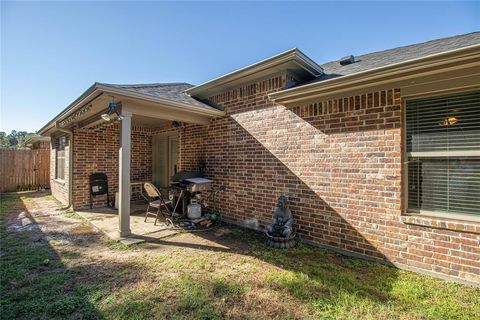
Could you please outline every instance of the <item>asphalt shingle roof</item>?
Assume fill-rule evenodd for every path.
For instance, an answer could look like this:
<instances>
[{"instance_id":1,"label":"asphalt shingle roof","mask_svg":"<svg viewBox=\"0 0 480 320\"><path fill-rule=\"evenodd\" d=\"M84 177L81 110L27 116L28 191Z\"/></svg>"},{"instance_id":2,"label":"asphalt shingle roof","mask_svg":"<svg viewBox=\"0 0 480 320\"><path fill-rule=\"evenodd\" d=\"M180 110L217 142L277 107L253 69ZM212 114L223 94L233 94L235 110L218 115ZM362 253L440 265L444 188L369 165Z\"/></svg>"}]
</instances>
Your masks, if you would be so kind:
<instances>
[{"instance_id":1,"label":"asphalt shingle roof","mask_svg":"<svg viewBox=\"0 0 480 320\"><path fill-rule=\"evenodd\" d=\"M163 83L141 84L113 84L101 83L104 85L127 90L136 92L152 96L166 99L177 102L189 104L195 106L211 109L212 107L186 94L185 91L189 88L193 87L193 85L186 83Z\"/></svg>"},{"instance_id":2,"label":"asphalt shingle roof","mask_svg":"<svg viewBox=\"0 0 480 320\"><path fill-rule=\"evenodd\" d=\"M480 31L471 33L455 36L434 40L422 43L405 46L372 53L356 56L355 57L356 62L345 66L340 65L339 60L326 63L320 66L324 69L324 74L310 81L300 84L301 85L308 83L317 82L337 77L377 68L414 59L419 58L438 53L445 52L464 47L480 44ZM349 54L347 52L345 56Z\"/></svg>"}]
</instances>

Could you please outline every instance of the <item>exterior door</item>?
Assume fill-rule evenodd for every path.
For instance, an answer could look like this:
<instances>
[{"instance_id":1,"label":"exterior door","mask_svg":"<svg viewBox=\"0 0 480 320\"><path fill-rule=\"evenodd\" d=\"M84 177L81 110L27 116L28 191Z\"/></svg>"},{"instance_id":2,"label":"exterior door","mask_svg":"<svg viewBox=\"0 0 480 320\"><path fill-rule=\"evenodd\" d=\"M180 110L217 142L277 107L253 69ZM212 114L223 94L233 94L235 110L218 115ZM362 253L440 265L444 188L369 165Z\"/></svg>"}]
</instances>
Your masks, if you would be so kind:
<instances>
[{"instance_id":1,"label":"exterior door","mask_svg":"<svg viewBox=\"0 0 480 320\"><path fill-rule=\"evenodd\" d=\"M178 156L179 144L179 140L177 135L173 135L175 136L169 136L169 167L168 171L169 175L169 178L178 172Z\"/></svg>"},{"instance_id":2,"label":"exterior door","mask_svg":"<svg viewBox=\"0 0 480 320\"><path fill-rule=\"evenodd\" d=\"M177 134L161 134L153 136L152 145L152 164L153 182L158 189L168 187L171 177L177 172L178 166L178 154L179 140Z\"/></svg>"}]
</instances>

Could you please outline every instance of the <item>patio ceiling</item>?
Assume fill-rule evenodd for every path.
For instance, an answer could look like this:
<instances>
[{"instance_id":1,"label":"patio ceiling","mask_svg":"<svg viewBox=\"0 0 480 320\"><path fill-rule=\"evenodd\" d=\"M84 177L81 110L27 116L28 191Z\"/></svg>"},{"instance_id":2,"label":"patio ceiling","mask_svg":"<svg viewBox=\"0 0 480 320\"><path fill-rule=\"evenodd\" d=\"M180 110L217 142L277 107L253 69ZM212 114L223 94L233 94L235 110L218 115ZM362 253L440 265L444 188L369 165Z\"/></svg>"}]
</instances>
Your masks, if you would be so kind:
<instances>
[{"instance_id":1,"label":"patio ceiling","mask_svg":"<svg viewBox=\"0 0 480 320\"><path fill-rule=\"evenodd\" d=\"M139 115L134 114L132 117L132 124L133 126L150 128L159 128L159 127L163 128L167 126L171 125L171 121L162 119L155 118Z\"/></svg>"}]
</instances>

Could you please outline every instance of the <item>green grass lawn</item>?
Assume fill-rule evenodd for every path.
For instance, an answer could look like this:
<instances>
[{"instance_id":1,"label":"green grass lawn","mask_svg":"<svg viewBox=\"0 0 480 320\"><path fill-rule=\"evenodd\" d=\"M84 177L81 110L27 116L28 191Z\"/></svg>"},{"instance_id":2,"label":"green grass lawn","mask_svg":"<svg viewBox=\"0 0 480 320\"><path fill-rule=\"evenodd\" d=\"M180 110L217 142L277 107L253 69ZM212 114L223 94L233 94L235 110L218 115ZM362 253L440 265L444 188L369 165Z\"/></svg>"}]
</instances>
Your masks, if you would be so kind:
<instances>
[{"instance_id":1,"label":"green grass lawn","mask_svg":"<svg viewBox=\"0 0 480 320\"><path fill-rule=\"evenodd\" d=\"M184 234L172 237L162 243L147 243L129 247L110 241L95 233L85 233L75 236L76 232L88 228L85 221L70 213L51 218L52 226L49 231L32 230L21 232L10 230L11 216L35 205L36 199L1 195L1 236L0 263L1 319L10 319L199 319L480 319L480 290L353 258L349 258L324 250L301 244L292 250L275 250L267 247L259 234L238 228L225 227L226 232L220 236L194 235ZM63 222L68 223L68 228L60 228ZM218 248L211 243L220 243Z\"/></svg>"}]
</instances>

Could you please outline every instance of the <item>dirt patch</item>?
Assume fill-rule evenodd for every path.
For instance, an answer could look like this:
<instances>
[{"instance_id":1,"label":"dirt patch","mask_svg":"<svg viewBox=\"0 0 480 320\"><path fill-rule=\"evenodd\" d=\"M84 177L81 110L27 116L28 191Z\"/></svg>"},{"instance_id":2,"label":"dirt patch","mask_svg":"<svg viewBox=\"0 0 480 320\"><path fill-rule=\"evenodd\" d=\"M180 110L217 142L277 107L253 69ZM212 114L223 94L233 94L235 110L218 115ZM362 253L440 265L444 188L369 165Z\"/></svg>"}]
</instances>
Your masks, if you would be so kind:
<instances>
[{"instance_id":1,"label":"dirt patch","mask_svg":"<svg viewBox=\"0 0 480 320\"><path fill-rule=\"evenodd\" d=\"M91 225L81 224L83 225L75 225L70 231L72 235L91 235L96 233L96 232L93 227L89 226Z\"/></svg>"}]
</instances>

